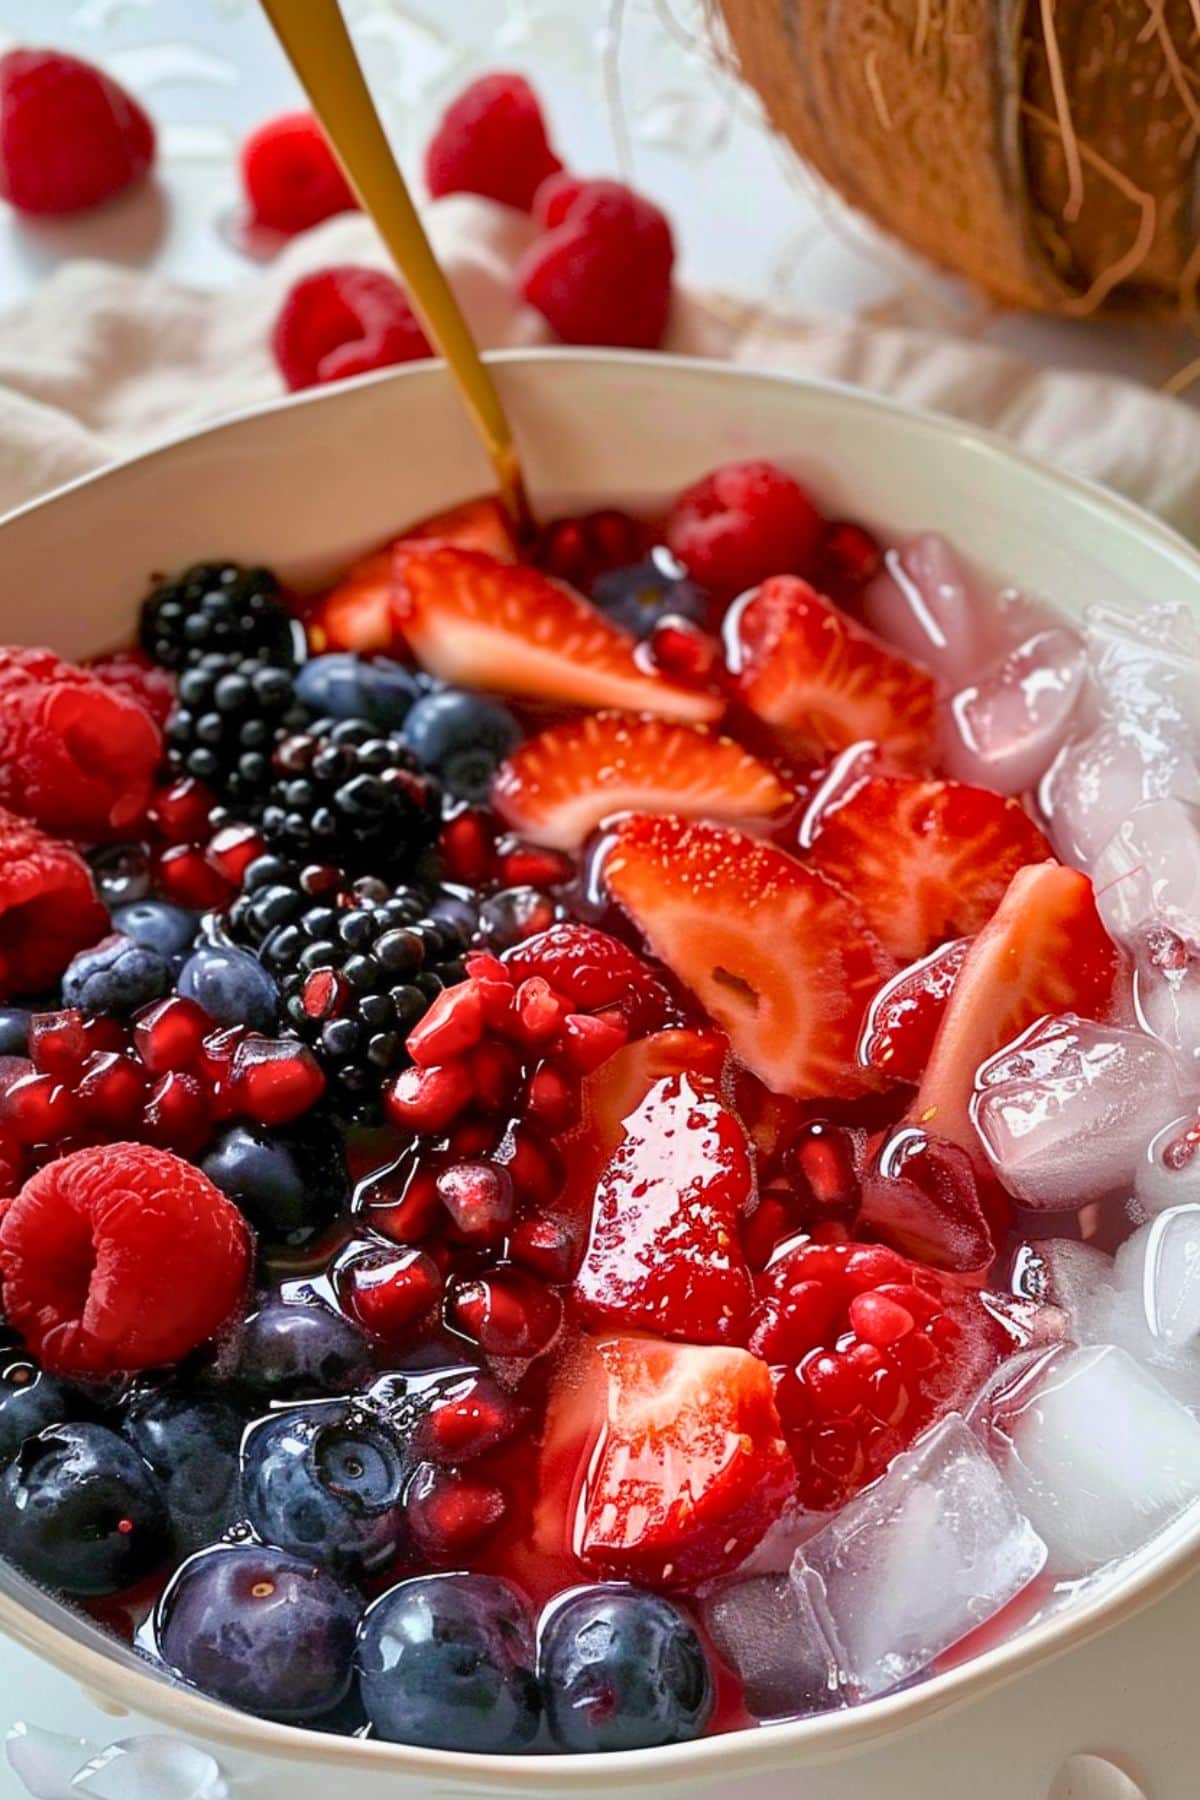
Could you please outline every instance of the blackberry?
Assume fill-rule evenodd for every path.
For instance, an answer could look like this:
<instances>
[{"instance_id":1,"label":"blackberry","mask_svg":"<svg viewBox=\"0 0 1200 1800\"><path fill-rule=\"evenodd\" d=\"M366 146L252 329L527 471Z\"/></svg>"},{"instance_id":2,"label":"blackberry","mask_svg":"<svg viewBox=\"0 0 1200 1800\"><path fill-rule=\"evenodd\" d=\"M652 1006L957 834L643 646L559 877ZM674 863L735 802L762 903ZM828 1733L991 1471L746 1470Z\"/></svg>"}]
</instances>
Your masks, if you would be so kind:
<instances>
[{"instance_id":1,"label":"blackberry","mask_svg":"<svg viewBox=\"0 0 1200 1800\"><path fill-rule=\"evenodd\" d=\"M165 730L169 764L178 774L197 777L244 817L251 816L266 797L272 777L272 754L278 741L304 717L295 700L293 677L288 670L252 657L210 652L181 672L176 703L168 718Z\"/></svg>"},{"instance_id":2,"label":"blackberry","mask_svg":"<svg viewBox=\"0 0 1200 1800\"><path fill-rule=\"evenodd\" d=\"M411 878L438 833L441 816L441 789L397 734L383 734L363 720L319 719L277 745L274 761L276 776L262 814L261 830L269 849L299 862L335 863L350 875Z\"/></svg>"},{"instance_id":3,"label":"blackberry","mask_svg":"<svg viewBox=\"0 0 1200 1800\"><path fill-rule=\"evenodd\" d=\"M263 965L280 985L287 1020L313 1050L326 1074L331 1105L355 1119L371 1117L384 1079L407 1063L404 1040L443 988L462 980L470 930L465 920L432 917L430 891L411 885L392 887L376 877L361 877L345 886L339 870L315 865L303 870L269 853L251 864L228 920L230 934L255 947Z\"/></svg>"},{"instance_id":4,"label":"blackberry","mask_svg":"<svg viewBox=\"0 0 1200 1800\"><path fill-rule=\"evenodd\" d=\"M142 605L139 632L141 647L153 661L169 669L180 670L212 652L250 656L284 667L293 667L299 659L300 630L280 600L276 578L266 569L243 569L234 564L197 564L155 589Z\"/></svg>"}]
</instances>

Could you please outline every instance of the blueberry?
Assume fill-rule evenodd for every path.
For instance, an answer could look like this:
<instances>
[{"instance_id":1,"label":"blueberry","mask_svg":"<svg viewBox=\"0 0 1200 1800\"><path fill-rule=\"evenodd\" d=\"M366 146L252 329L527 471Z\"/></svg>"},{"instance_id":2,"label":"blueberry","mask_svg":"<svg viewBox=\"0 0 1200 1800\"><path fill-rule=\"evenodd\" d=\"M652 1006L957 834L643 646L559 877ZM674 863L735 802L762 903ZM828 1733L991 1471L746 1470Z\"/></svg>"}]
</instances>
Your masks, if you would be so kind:
<instances>
[{"instance_id":1,"label":"blueberry","mask_svg":"<svg viewBox=\"0 0 1200 1800\"><path fill-rule=\"evenodd\" d=\"M237 1373L240 1380L258 1396L269 1401L303 1399L349 1394L363 1387L372 1373L370 1349L362 1332L347 1319L321 1303L290 1302L272 1298L249 1320L244 1331Z\"/></svg>"},{"instance_id":2,"label":"blueberry","mask_svg":"<svg viewBox=\"0 0 1200 1800\"><path fill-rule=\"evenodd\" d=\"M386 731L402 725L412 705L422 691L414 674L402 665L384 657L361 657L349 652L332 652L309 660L300 671L294 687L297 699L315 714L341 719L360 718Z\"/></svg>"},{"instance_id":3,"label":"blueberry","mask_svg":"<svg viewBox=\"0 0 1200 1800\"><path fill-rule=\"evenodd\" d=\"M251 952L230 944L208 943L194 950L184 963L178 978L178 991L198 1004L221 1025L244 1025L259 1032L271 1032L276 1025L279 1007L279 993L275 982Z\"/></svg>"},{"instance_id":4,"label":"blueberry","mask_svg":"<svg viewBox=\"0 0 1200 1800\"><path fill-rule=\"evenodd\" d=\"M342 1576L356 1577L375 1573L390 1561L398 1548L404 1522L401 1494L408 1468L400 1443L382 1422L343 1402L326 1403L266 1417L247 1432L242 1449L242 1482L246 1514L261 1538L297 1554L308 1556Z\"/></svg>"},{"instance_id":5,"label":"blueberry","mask_svg":"<svg viewBox=\"0 0 1200 1800\"><path fill-rule=\"evenodd\" d=\"M78 953L66 969L61 983L64 1006L78 1008L90 1015L127 1016L171 992L174 974L171 960L119 932L104 939L92 949Z\"/></svg>"},{"instance_id":6,"label":"blueberry","mask_svg":"<svg viewBox=\"0 0 1200 1800\"><path fill-rule=\"evenodd\" d=\"M95 1423L56 1424L25 1440L0 1480L0 1551L34 1581L76 1596L101 1596L127 1588L152 1570L168 1549L169 1531L164 1504L148 1467L131 1446L110 1429Z\"/></svg>"},{"instance_id":7,"label":"blueberry","mask_svg":"<svg viewBox=\"0 0 1200 1800\"><path fill-rule=\"evenodd\" d=\"M662 618L669 615L680 616L697 624L703 624L708 613L705 594L688 576L682 564L664 547L655 547L645 560L633 565L608 571L597 577L592 588L593 602L612 621L639 637L647 636Z\"/></svg>"},{"instance_id":8,"label":"blueberry","mask_svg":"<svg viewBox=\"0 0 1200 1800\"><path fill-rule=\"evenodd\" d=\"M15 1347L0 1354L0 1464L11 1460L25 1440L47 1428L78 1415L83 1400L80 1395L58 1379L44 1372L25 1350Z\"/></svg>"},{"instance_id":9,"label":"blueberry","mask_svg":"<svg viewBox=\"0 0 1200 1800\"><path fill-rule=\"evenodd\" d=\"M28 1051L31 1014L28 1010L12 1007L0 1008L0 1056L26 1056Z\"/></svg>"},{"instance_id":10,"label":"blueberry","mask_svg":"<svg viewBox=\"0 0 1200 1800\"><path fill-rule=\"evenodd\" d=\"M210 1180L238 1205L264 1240L299 1247L336 1217L347 1200L348 1182L341 1134L312 1120L299 1127L272 1131L246 1122L227 1127L204 1156L200 1165Z\"/></svg>"},{"instance_id":11,"label":"blueberry","mask_svg":"<svg viewBox=\"0 0 1200 1800\"><path fill-rule=\"evenodd\" d=\"M467 1573L419 1577L401 1582L370 1606L360 1628L357 1659L363 1703L376 1736L391 1741L476 1752L504 1752L525 1749L537 1733L540 1710L531 1622L518 1592L496 1577Z\"/></svg>"},{"instance_id":12,"label":"blueberry","mask_svg":"<svg viewBox=\"0 0 1200 1800\"><path fill-rule=\"evenodd\" d=\"M239 1452L244 1426L243 1414L225 1399L166 1389L134 1394L127 1403L122 1424L123 1432L156 1476L165 1498L179 1552L189 1554L219 1537L240 1517Z\"/></svg>"},{"instance_id":13,"label":"blueberry","mask_svg":"<svg viewBox=\"0 0 1200 1800\"><path fill-rule=\"evenodd\" d=\"M156 1637L161 1658L182 1677L213 1697L252 1713L284 1720L325 1713L345 1700L352 1684L355 1635L362 1601L327 1573L304 1559L265 1545L214 1546L182 1564L163 1594L156 1615Z\"/></svg>"},{"instance_id":14,"label":"blueberry","mask_svg":"<svg viewBox=\"0 0 1200 1800\"><path fill-rule=\"evenodd\" d=\"M577 1591L552 1610L541 1632L540 1674L548 1724L558 1745L575 1752L629 1750L685 1741L701 1735L713 1709L712 1673L697 1633L681 1610L664 1597L631 1587L607 1583Z\"/></svg>"},{"instance_id":15,"label":"blueberry","mask_svg":"<svg viewBox=\"0 0 1200 1800\"><path fill-rule=\"evenodd\" d=\"M500 703L469 691L447 688L418 699L405 721L403 738L424 767L434 772L451 795L468 802L481 802L487 799L496 769L507 754L521 741L521 729L511 712Z\"/></svg>"},{"instance_id":16,"label":"blueberry","mask_svg":"<svg viewBox=\"0 0 1200 1800\"><path fill-rule=\"evenodd\" d=\"M160 900L141 899L119 907L113 913L113 926L140 945L168 959L184 956L192 947L199 924L199 915L190 909Z\"/></svg>"}]
</instances>

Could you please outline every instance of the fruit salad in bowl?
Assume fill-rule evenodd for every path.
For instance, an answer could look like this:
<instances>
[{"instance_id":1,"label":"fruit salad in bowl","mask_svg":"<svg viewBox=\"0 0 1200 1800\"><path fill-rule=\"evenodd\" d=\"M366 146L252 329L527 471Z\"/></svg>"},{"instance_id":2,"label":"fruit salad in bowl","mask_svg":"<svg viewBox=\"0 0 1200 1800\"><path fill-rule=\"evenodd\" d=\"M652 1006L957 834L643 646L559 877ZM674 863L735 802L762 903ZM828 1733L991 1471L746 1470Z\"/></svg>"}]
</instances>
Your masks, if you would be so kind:
<instances>
[{"instance_id":1,"label":"fruit salad in bowl","mask_svg":"<svg viewBox=\"0 0 1200 1800\"><path fill-rule=\"evenodd\" d=\"M167 1680L264 1719L403 1745L530 1755L638 1750L869 1706L1087 1599L1200 1499L1200 1010L1195 957L1197 625L1172 604L1070 620L935 532L885 532L768 459L718 466L660 507L568 510L520 545L494 500L470 500L402 529L312 593L214 551L128 595L126 641L80 662L20 645L0 650L0 1305L0 1557L101 1625Z\"/></svg>"}]
</instances>

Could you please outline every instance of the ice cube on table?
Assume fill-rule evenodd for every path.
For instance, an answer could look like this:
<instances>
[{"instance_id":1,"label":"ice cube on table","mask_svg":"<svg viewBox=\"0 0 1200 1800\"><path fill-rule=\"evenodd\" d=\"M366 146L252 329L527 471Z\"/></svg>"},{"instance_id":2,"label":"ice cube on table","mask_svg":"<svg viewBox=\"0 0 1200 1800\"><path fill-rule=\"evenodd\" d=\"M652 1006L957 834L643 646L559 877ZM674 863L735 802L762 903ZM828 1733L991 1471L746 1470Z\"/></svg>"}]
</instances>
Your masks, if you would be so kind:
<instances>
[{"instance_id":1,"label":"ice cube on table","mask_svg":"<svg viewBox=\"0 0 1200 1800\"><path fill-rule=\"evenodd\" d=\"M1200 1423L1122 1347L1104 1346L1055 1350L1021 1369L1013 1386L992 1396L988 1413L974 1421L1017 1505L1048 1548L1048 1571L1060 1578L1079 1578L1138 1550L1200 1498Z\"/></svg>"},{"instance_id":2,"label":"ice cube on table","mask_svg":"<svg viewBox=\"0 0 1200 1800\"><path fill-rule=\"evenodd\" d=\"M1029 791L1039 782L1066 737L1085 682L1086 658L1082 638L1061 625L1034 634L990 667L978 681L960 689L949 702L943 755L948 773L956 779L987 786L1009 796Z\"/></svg>"},{"instance_id":3,"label":"ice cube on table","mask_svg":"<svg viewBox=\"0 0 1200 1800\"><path fill-rule=\"evenodd\" d=\"M1169 1122L1151 1140L1135 1171L1134 1198L1140 1217L1152 1216L1177 1205L1200 1202L1200 1115L1194 1110Z\"/></svg>"},{"instance_id":4,"label":"ice cube on table","mask_svg":"<svg viewBox=\"0 0 1200 1800\"><path fill-rule=\"evenodd\" d=\"M1151 1136L1182 1108L1181 1084L1173 1057L1157 1039L1137 1029L1106 1025L1069 1015L1040 1020L978 1070L971 1114L988 1157L1004 1187L1030 1207L1070 1209L1131 1187L1136 1167Z\"/></svg>"},{"instance_id":5,"label":"ice cube on table","mask_svg":"<svg viewBox=\"0 0 1200 1800\"><path fill-rule=\"evenodd\" d=\"M703 1623L721 1658L740 1678L747 1712L760 1721L808 1716L842 1704L836 1662L807 1590L783 1573L735 1578L702 1601Z\"/></svg>"},{"instance_id":6,"label":"ice cube on table","mask_svg":"<svg viewBox=\"0 0 1200 1800\"><path fill-rule=\"evenodd\" d=\"M1098 910L1110 934L1135 952L1148 930L1164 926L1185 940L1200 944L1200 805L1171 796L1140 802L1123 820L1095 858L1092 869Z\"/></svg>"},{"instance_id":7,"label":"ice cube on table","mask_svg":"<svg viewBox=\"0 0 1200 1800\"><path fill-rule=\"evenodd\" d=\"M824 1530L797 1553L791 1578L810 1599L834 1647L844 1683L861 1700L884 1693L921 1671L963 1637L1000 1611L1038 1575L1047 1557L1044 1544L1021 1513L996 1468L960 1416L949 1415L892 1464L884 1476L841 1509Z\"/></svg>"},{"instance_id":8,"label":"ice cube on table","mask_svg":"<svg viewBox=\"0 0 1200 1800\"><path fill-rule=\"evenodd\" d=\"M1189 802L1200 802L1200 773L1194 739L1170 719L1160 727L1149 718L1102 720L1089 732L1066 743L1040 783L1039 798L1053 844L1062 860L1090 871L1101 851L1131 812L1144 801L1172 796Z\"/></svg>"},{"instance_id":9,"label":"ice cube on table","mask_svg":"<svg viewBox=\"0 0 1200 1800\"><path fill-rule=\"evenodd\" d=\"M883 570L868 584L863 597L864 617L872 629L907 656L924 665L947 690L959 687L979 661L978 622L985 603L966 565L942 536L927 532L885 553Z\"/></svg>"}]
</instances>

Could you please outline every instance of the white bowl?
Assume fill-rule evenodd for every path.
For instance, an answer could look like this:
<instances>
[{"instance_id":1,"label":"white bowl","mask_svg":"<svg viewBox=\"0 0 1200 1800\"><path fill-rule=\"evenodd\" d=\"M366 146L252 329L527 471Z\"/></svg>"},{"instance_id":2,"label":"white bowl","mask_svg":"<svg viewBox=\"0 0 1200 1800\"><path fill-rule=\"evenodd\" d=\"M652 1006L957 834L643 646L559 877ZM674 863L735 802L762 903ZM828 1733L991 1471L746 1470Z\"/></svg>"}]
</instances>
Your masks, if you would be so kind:
<instances>
[{"instance_id":1,"label":"white bowl","mask_svg":"<svg viewBox=\"0 0 1200 1800\"><path fill-rule=\"evenodd\" d=\"M0 1628L33 1656L11 1650L3 1690L10 1718L70 1734L109 1737L164 1731L208 1748L237 1792L315 1800L336 1783L353 1800L430 1795L626 1793L675 1786L687 1793L753 1791L754 1800L910 1800L970 1789L972 1800L1044 1800L1045 1796L1121 1795L1120 1787L1087 1789L1088 1766L1057 1774L1073 1752L1116 1752L1153 1800L1194 1800L1200 1725L1185 1699L1184 1667L1200 1625L1200 1520L1189 1516L1113 1580L1098 1584L1068 1610L944 1674L858 1710L621 1757L488 1758L331 1737L251 1719L165 1681L9 1571L0 1574ZM986 566L1077 616L1091 600L1177 602L1200 612L1200 560L1183 541L1124 501L1026 459L986 435L849 391L697 363L614 354L545 352L494 357L498 382L519 434L534 494L545 505L658 503L717 462L748 455L773 457L811 481L826 506L901 530L942 529ZM0 524L0 639L42 641L74 655L120 642L151 574L217 555L270 565L298 584L317 582L412 519L486 488L487 471L440 366L426 364L255 411L77 483ZM132 1716L116 1731L95 1705Z\"/></svg>"}]
</instances>

